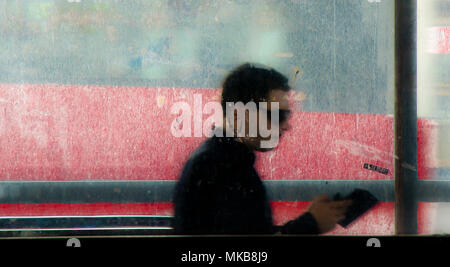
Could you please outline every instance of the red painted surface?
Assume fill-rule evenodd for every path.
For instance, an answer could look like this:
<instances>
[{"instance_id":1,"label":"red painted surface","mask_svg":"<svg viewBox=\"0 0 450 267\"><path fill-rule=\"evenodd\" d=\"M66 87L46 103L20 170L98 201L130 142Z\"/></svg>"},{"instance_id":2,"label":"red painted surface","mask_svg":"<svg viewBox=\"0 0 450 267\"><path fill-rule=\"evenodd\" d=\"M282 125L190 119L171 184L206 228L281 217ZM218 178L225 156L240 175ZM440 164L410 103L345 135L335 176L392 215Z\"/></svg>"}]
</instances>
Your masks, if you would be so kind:
<instances>
[{"instance_id":1,"label":"red painted surface","mask_svg":"<svg viewBox=\"0 0 450 267\"><path fill-rule=\"evenodd\" d=\"M393 117L386 115L318 113L296 112L291 119L292 130L286 133L277 150L269 153L261 154L256 165L263 179L321 180L325 179L336 180L381 180L393 178L393 134L392 129ZM389 169L388 175L368 170L363 168L364 162Z\"/></svg>"},{"instance_id":2,"label":"red painted surface","mask_svg":"<svg viewBox=\"0 0 450 267\"><path fill-rule=\"evenodd\" d=\"M173 203L72 203L45 203L43 204L0 204L0 216L91 216L114 215L152 215L169 216L173 215Z\"/></svg>"},{"instance_id":3,"label":"red painted surface","mask_svg":"<svg viewBox=\"0 0 450 267\"><path fill-rule=\"evenodd\" d=\"M0 180L29 180L54 181L95 179L100 180L176 180L187 157L206 137L175 138L169 129L177 116L170 113L171 106L178 101L185 101L193 108L193 96L198 93L203 95L203 103L218 100L219 90L84 86L38 85L10 85L2 84L0 88ZM312 113L295 110L291 120L292 129L280 141L278 149L259 155L256 165L263 179L341 179L345 180L362 179L369 180L392 179L393 159L393 118L389 115L321 113ZM390 169L388 176L362 168L364 162ZM210 115L204 115L203 120L207 119Z\"/></svg>"},{"instance_id":4,"label":"red painted surface","mask_svg":"<svg viewBox=\"0 0 450 267\"><path fill-rule=\"evenodd\" d=\"M433 212L433 208L431 204L429 203L419 202L418 205L418 234L427 234L431 232L431 225L433 218L433 214L430 214Z\"/></svg>"},{"instance_id":5,"label":"red painted surface","mask_svg":"<svg viewBox=\"0 0 450 267\"><path fill-rule=\"evenodd\" d=\"M220 91L213 89L152 88L130 87L0 84L0 180L46 181L101 180L176 180L187 157L206 137L175 138L169 130L177 116L170 113L171 106L178 101L185 101L193 108L194 94L202 94L203 103L219 100ZM256 167L263 179L304 180L380 180L393 178L393 116L380 114L346 114L301 112L301 102L296 102L294 94L292 101L294 112L290 122L292 127L280 141L279 147L271 152L258 154ZM168 215L173 211L170 203L125 204L107 203L83 204L0 204L0 216L89 215L112 215L116 214L131 215ZM393 234L393 203L382 203L351 229L335 231L335 233L360 234ZM306 207L304 202L274 202L273 206L275 223L281 223L298 215ZM434 123L419 119L418 126L419 155L426 155L433 151ZM420 177L428 177L430 157L418 156L418 171ZM363 168L364 162L389 169L388 176ZM204 114L203 119L210 117Z\"/></svg>"},{"instance_id":6,"label":"red painted surface","mask_svg":"<svg viewBox=\"0 0 450 267\"><path fill-rule=\"evenodd\" d=\"M448 27L431 27L426 30L428 30L427 43L427 50L425 50L429 53L437 54L441 54L450 53L450 27L446 26Z\"/></svg>"},{"instance_id":7,"label":"red painted surface","mask_svg":"<svg viewBox=\"0 0 450 267\"><path fill-rule=\"evenodd\" d=\"M435 172L436 168L439 168L438 152L439 138L438 123L434 121L430 120L423 119L419 119L417 123L417 166L418 178L422 180L431 180L436 178Z\"/></svg>"}]
</instances>

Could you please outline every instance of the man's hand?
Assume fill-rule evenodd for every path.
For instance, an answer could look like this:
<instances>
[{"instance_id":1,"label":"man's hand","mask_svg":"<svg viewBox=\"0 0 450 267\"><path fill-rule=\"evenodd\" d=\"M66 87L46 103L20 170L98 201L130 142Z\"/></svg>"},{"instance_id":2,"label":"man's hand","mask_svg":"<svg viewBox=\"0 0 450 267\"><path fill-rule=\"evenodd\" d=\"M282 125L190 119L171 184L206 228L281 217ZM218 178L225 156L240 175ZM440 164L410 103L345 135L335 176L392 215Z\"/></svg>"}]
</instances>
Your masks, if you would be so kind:
<instances>
[{"instance_id":1,"label":"man's hand","mask_svg":"<svg viewBox=\"0 0 450 267\"><path fill-rule=\"evenodd\" d=\"M320 233L324 233L329 231L333 229L339 221L343 220L348 207L350 206L352 202L351 200L335 201L331 201L326 193L325 195L320 195L315 197L309 207L307 211L312 214L316 221L317 222Z\"/></svg>"}]
</instances>

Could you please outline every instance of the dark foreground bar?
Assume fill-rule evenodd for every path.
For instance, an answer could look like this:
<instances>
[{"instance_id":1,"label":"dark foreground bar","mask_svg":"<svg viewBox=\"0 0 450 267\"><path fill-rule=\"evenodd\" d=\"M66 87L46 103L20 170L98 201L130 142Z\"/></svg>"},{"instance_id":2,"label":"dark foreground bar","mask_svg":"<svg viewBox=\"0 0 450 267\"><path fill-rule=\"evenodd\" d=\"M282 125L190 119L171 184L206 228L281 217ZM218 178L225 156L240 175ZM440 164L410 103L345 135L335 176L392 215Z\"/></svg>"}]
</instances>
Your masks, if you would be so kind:
<instances>
[{"instance_id":1,"label":"dark foreground bar","mask_svg":"<svg viewBox=\"0 0 450 267\"><path fill-rule=\"evenodd\" d=\"M275 264L287 261L295 262L308 257L310 251L321 251L328 255L328 252L338 251L351 252L353 256L358 251L373 253L377 253L381 251L394 251L400 247L407 253L411 249L449 248L450 244L450 236L305 236L286 236L275 235L271 236L145 236L100 237L74 236L42 238L0 238L0 250L5 251L19 249L23 252L27 250L40 250L55 251L52 249L80 250L105 251L119 250L126 255L125 251L147 251L141 256L153 261L164 262L168 264L198 263L217 264L222 263L231 264L240 262L244 263Z\"/></svg>"}]
</instances>

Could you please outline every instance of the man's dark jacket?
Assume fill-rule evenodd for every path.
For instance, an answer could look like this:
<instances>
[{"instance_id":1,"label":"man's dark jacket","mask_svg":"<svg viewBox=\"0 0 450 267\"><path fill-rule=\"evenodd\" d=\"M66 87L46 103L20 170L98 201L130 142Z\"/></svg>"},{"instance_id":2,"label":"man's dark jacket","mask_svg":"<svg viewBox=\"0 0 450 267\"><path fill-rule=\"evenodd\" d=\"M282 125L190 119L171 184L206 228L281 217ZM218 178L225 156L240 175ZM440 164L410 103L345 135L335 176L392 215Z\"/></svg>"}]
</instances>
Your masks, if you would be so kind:
<instances>
[{"instance_id":1,"label":"man's dark jacket","mask_svg":"<svg viewBox=\"0 0 450 267\"><path fill-rule=\"evenodd\" d=\"M242 143L237 141L233 138L213 136L205 141L200 148L195 151L188 160L183 170L175 189L174 197L175 213L173 223L174 234L271 234L279 232L289 234L318 234L319 232L315 218L308 212L280 227L273 225L271 211L264 186L254 166L255 154Z\"/></svg>"}]
</instances>

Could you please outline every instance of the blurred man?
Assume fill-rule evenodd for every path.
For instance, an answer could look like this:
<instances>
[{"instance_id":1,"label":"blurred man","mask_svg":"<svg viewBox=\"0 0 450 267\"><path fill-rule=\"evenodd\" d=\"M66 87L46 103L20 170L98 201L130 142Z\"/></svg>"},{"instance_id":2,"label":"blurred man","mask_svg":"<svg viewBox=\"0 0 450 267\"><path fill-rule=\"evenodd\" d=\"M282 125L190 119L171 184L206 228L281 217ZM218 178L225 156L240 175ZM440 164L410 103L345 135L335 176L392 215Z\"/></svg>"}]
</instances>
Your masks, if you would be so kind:
<instances>
[{"instance_id":1,"label":"blurred man","mask_svg":"<svg viewBox=\"0 0 450 267\"><path fill-rule=\"evenodd\" d=\"M290 126L288 121L290 113L288 94L289 90L288 79L274 69L247 63L240 66L231 72L223 81L221 103L224 114L223 124L214 129L214 135L203 143L191 156L186 163L176 187L174 196L175 212L173 225L175 234L271 234L275 233L294 234L320 234L330 231L344 216L346 210L351 201L331 201L326 194L315 198L304 214L280 227L273 226L272 214L263 183L254 167L255 151L268 151L277 147L279 138Z\"/></svg>"}]
</instances>

